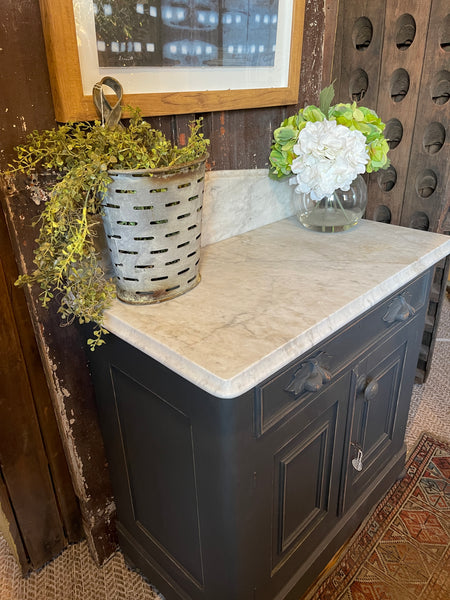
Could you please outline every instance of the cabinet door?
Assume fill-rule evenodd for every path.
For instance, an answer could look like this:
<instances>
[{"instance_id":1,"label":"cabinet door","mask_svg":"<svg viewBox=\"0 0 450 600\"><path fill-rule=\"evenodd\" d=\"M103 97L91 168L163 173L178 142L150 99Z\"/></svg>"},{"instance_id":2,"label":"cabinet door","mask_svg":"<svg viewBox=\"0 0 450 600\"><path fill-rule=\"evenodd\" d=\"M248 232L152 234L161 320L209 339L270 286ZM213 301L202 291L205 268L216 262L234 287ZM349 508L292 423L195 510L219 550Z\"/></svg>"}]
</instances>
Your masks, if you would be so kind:
<instances>
[{"instance_id":1,"label":"cabinet door","mask_svg":"<svg viewBox=\"0 0 450 600\"><path fill-rule=\"evenodd\" d=\"M277 448L274 454L273 495L272 558L272 582L290 578L302 563L307 563L313 549L317 548L338 520L338 495L351 373L347 372L329 385L323 392L317 393L311 402L277 432Z\"/></svg>"},{"instance_id":2,"label":"cabinet door","mask_svg":"<svg viewBox=\"0 0 450 600\"><path fill-rule=\"evenodd\" d=\"M394 459L398 453L402 451L412 385L418 350L417 329L412 322L367 355L357 366L357 384L355 390L354 404L346 462L344 468L345 475L344 482L343 511L347 510L376 479L390 460Z\"/></svg>"}]
</instances>

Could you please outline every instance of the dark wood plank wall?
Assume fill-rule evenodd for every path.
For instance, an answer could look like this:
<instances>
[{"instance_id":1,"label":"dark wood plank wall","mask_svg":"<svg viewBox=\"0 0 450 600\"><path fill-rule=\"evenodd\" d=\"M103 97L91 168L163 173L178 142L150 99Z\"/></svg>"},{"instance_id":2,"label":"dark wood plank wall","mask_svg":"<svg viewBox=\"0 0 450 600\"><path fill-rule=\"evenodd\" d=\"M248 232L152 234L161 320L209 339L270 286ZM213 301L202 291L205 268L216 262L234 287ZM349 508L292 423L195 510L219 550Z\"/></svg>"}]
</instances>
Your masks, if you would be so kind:
<instances>
[{"instance_id":1,"label":"dark wood plank wall","mask_svg":"<svg viewBox=\"0 0 450 600\"><path fill-rule=\"evenodd\" d=\"M81 527L79 506L74 492L55 415L33 332L31 321L23 291L13 285L18 273L14 259L3 213L0 212L0 302L2 318L0 324L0 477L3 481L3 498L0 503L3 510L10 508L14 519L8 518L9 527L3 526L13 536L15 549L24 572L31 568L37 568L49 560L69 542L78 541L81 537ZM36 514L38 518L30 520L30 514Z\"/></svg>"},{"instance_id":2,"label":"dark wood plank wall","mask_svg":"<svg viewBox=\"0 0 450 600\"><path fill-rule=\"evenodd\" d=\"M111 523L114 509L101 437L97 422L93 392L81 342L74 327L61 328L55 307L46 312L38 304L35 290L26 295L39 348L76 493L80 503L85 533L95 559L101 564L115 548L114 528ZM329 0L306 0L300 91L298 106L219 112L205 115L205 133L211 140L209 170L267 168L272 133L286 115L294 113L299 107L317 100L320 89L329 82L333 54L335 23L338 2ZM54 126L54 116L39 11L39 0L3 0L2 16L0 64L0 168L5 168L13 154L13 147L22 141L29 130ZM17 180L3 186L0 195L8 224L17 262L21 270L31 267L33 241L37 234L30 223L40 213L39 188L30 181ZM150 118L150 122L175 137L187 131L187 123L192 114L173 117Z\"/></svg>"},{"instance_id":3,"label":"dark wood plank wall","mask_svg":"<svg viewBox=\"0 0 450 600\"><path fill-rule=\"evenodd\" d=\"M46 553L46 547L51 547L54 552L61 551L65 544L65 537L51 480L37 416L27 375L25 361L17 359L20 355L20 345L17 329L10 325L15 321L7 289L7 280L1 264L0 266L0 309L2 317L0 328L0 378L2 385L0 396L0 459L2 474L17 520L27 553L32 557L33 566L42 566L50 557ZM41 506L40 519L29 520L28 515L33 512L36 504Z\"/></svg>"},{"instance_id":4,"label":"dark wood plank wall","mask_svg":"<svg viewBox=\"0 0 450 600\"><path fill-rule=\"evenodd\" d=\"M42 566L68 543L79 540L82 535L79 506L73 487L56 418L41 362L24 293L13 285L18 273L3 213L0 213L0 295L1 312L0 345L0 508L3 515L1 529L8 539L23 572ZM3 162L7 153L7 131L18 139L19 131L23 133L24 123L9 107L15 105L13 79L20 82L27 79L25 74L20 75L22 67L31 69L38 52L34 56L27 45L23 52L16 55L17 61L10 73L1 66L0 106L3 116L0 138L0 154ZM11 33L18 33L17 20L23 17L22 10L32 22L35 17L28 6L21 7L10 3L2 13L1 46L0 56L7 59L15 49L14 44L6 51ZM24 86L23 100L26 104L29 90ZM28 40L32 48L33 38L32 34ZM35 93L41 89L37 83ZM28 106L33 113L34 107Z\"/></svg>"}]
</instances>

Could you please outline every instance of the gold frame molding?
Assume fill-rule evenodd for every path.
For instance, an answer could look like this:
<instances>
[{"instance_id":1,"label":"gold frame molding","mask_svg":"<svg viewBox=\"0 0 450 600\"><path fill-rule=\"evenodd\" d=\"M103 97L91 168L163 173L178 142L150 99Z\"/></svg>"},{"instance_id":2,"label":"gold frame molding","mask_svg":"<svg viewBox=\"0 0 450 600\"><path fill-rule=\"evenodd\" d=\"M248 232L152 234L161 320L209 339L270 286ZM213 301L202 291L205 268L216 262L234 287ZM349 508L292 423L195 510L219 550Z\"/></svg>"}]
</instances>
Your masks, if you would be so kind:
<instances>
[{"instance_id":1,"label":"gold frame molding","mask_svg":"<svg viewBox=\"0 0 450 600\"><path fill-rule=\"evenodd\" d=\"M304 19L305 0L293 0L293 6L288 83L286 87L252 89L167 92L124 94L123 105L139 106L144 116L156 116L230 110L296 104L298 99ZM39 0L41 13L56 120L60 122L92 120L98 117L91 96L83 93L81 68L79 63L75 21L73 7L73 0Z\"/></svg>"}]
</instances>

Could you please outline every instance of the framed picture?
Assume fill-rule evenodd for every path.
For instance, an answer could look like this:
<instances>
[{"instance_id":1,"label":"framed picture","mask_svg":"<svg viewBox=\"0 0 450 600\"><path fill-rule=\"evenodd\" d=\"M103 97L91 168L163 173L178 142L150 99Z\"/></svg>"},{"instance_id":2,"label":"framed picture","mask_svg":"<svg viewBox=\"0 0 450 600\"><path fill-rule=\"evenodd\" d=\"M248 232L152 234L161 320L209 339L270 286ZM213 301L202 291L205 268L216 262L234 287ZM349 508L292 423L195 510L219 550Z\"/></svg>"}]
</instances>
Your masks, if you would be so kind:
<instances>
[{"instance_id":1,"label":"framed picture","mask_svg":"<svg viewBox=\"0 0 450 600\"><path fill-rule=\"evenodd\" d=\"M60 122L90 120L98 118L91 95L94 84L107 76L115 77L125 89L122 104L140 108L144 116L197 113L224 110L295 104L298 98L305 0L40 0L42 18L56 118Z\"/></svg>"}]
</instances>

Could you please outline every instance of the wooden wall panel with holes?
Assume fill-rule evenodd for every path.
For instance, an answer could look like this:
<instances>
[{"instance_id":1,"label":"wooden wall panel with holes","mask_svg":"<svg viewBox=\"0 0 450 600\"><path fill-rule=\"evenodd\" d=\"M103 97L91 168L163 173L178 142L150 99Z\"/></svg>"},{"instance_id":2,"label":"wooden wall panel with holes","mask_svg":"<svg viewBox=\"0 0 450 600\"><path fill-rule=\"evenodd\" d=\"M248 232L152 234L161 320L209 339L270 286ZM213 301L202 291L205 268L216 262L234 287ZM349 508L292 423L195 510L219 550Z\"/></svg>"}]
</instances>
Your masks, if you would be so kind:
<instances>
[{"instance_id":1,"label":"wooden wall panel with holes","mask_svg":"<svg viewBox=\"0 0 450 600\"><path fill-rule=\"evenodd\" d=\"M379 172L370 176L368 191L370 201L367 217L377 220L390 213L390 222L396 224L401 222L410 156L413 152L412 146L424 56L431 0L404 0L399 2L388 2L386 6L384 37L376 109L378 114L387 125L387 136L394 141L390 142L391 149L390 153L391 167L387 173Z\"/></svg>"},{"instance_id":2,"label":"wooden wall panel with holes","mask_svg":"<svg viewBox=\"0 0 450 600\"><path fill-rule=\"evenodd\" d=\"M449 137L450 83L450 10L447 0L403 0L374 2L350 0L341 0L336 35L335 54L341 57L335 61L333 77L336 81L336 100L346 102L354 100L375 110L387 125L386 134L389 138L391 166L388 170L372 174L368 179L369 197L366 218L442 233L450 233Z\"/></svg>"},{"instance_id":3,"label":"wooden wall panel with holes","mask_svg":"<svg viewBox=\"0 0 450 600\"><path fill-rule=\"evenodd\" d=\"M379 0L375 2L352 0L340 0L338 14L332 79L336 81L336 101L348 102L355 101L376 111L387 126L385 132L389 139L391 167L368 176L368 204L365 218L414 228L450 234L450 168L449 164L450 132L450 7L447 0ZM429 371L439 317L447 281L448 262L436 267L416 379L419 383L425 380Z\"/></svg>"},{"instance_id":4,"label":"wooden wall panel with holes","mask_svg":"<svg viewBox=\"0 0 450 600\"><path fill-rule=\"evenodd\" d=\"M332 71L335 82L335 102L347 102L363 100L364 105L374 108L377 103L378 85L381 63L380 59L383 45L385 6L386 0L375 2L366 1L362 2L341 0L340 10L342 18L338 20L338 28L336 33L335 58L334 64L341 72Z\"/></svg>"},{"instance_id":5,"label":"wooden wall panel with holes","mask_svg":"<svg viewBox=\"0 0 450 600\"><path fill-rule=\"evenodd\" d=\"M449 157L450 139L450 6L446 0L433 0L430 15L415 122L401 221L402 225L450 233L450 228L445 231L442 218L444 210L448 210L450 190L449 178L450 172Z\"/></svg>"}]
</instances>

